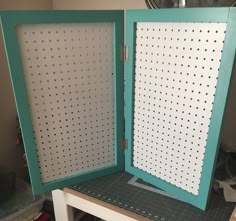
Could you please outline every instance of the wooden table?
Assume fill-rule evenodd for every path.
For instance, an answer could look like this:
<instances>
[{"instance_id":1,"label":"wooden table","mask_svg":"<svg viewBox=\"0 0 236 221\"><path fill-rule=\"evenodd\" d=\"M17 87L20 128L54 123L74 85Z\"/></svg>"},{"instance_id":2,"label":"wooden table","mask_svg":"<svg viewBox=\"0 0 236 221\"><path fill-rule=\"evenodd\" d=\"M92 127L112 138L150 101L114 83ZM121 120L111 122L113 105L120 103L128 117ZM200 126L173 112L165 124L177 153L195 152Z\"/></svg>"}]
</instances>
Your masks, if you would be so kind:
<instances>
[{"instance_id":1,"label":"wooden table","mask_svg":"<svg viewBox=\"0 0 236 221\"><path fill-rule=\"evenodd\" d=\"M222 195L212 193L207 212L205 212L193 206L168 196L155 190L158 190L147 184L147 189L141 186L147 183L142 181L125 172L110 175L76 185L60 190L56 190L52 192L56 219L58 221L73 221L73 208L75 208L105 220L114 221L131 221L138 220L145 221L149 220L162 221L185 221L189 220L194 221L236 221L236 216L235 211L233 212L235 205L234 203L226 203Z\"/></svg>"},{"instance_id":2,"label":"wooden table","mask_svg":"<svg viewBox=\"0 0 236 221\"><path fill-rule=\"evenodd\" d=\"M63 190L56 190L52 192L53 196L54 209L55 213L56 221L74 221L73 214L73 208L76 208L90 214L105 220L118 221L138 221L136 220L145 221L151 221L146 218L130 212L102 201L96 199L68 188L64 188Z\"/></svg>"}]
</instances>

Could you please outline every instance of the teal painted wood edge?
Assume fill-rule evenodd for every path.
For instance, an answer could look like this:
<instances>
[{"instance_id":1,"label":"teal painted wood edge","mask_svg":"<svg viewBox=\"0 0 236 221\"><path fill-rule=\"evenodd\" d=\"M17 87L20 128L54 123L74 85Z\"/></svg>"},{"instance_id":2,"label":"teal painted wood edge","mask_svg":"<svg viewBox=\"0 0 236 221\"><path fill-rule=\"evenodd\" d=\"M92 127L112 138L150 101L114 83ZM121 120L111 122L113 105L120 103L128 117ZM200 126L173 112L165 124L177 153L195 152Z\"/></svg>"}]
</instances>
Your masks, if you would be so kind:
<instances>
[{"instance_id":1,"label":"teal painted wood edge","mask_svg":"<svg viewBox=\"0 0 236 221\"><path fill-rule=\"evenodd\" d=\"M121 48L124 44L124 14L123 12L123 17L120 17L120 19L119 23L114 23L113 26L113 42L115 42L115 44L113 52L113 56L115 61L114 64L114 89L115 121L115 137L116 151L117 157L114 159L116 159L116 163L120 170L124 170L125 166L125 158L124 151L120 147L122 139L124 139L125 135L124 114L124 63L121 59L120 55L121 51Z\"/></svg>"},{"instance_id":2,"label":"teal painted wood edge","mask_svg":"<svg viewBox=\"0 0 236 221\"><path fill-rule=\"evenodd\" d=\"M73 184L95 177L117 172L123 170L124 166L124 155L121 150L119 140L124 137L123 125L124 119L123 109L123 95L124 73L122 61L119 61L120 45L123 44L123 36L124 24L123 20L124 16L124 11L0 11L0 15L4 41L5 45L10 73L16 103L24 141L31 180L33 192L36 194ZM68 177L51 182L43 183L41 181L39 166L37 158L36 145L34 141L33 127L31 121L31 115L28 102L26 89L21 62L19 48L15 31L15 26L19 24L63 23L78 23L90 22L112 22L114 25L114 32L113 39L116 41L113 48L115 61L114 68L114 82L115 88L114 90L115 102L114 106L115 110L115 128L118 132L115 132L115 153L116 161L115 165L110 167Z\"/></svg>"},{"instance_id":3,"label":"teal painted wood edge","mask_svg":"<svg viewBox=\"0 0 236 221\"><path fill-rule=\"evenodd\" d=\"M121 168L117 166L111 166L109 167L98 169L84 173L78 175L74 175L67 177L63 178L50 182L41 185L36 189L37 188L33 188L33 193L36 195L51 191L55 189L67 187L72 185L81 183L88 180L97 178L103 176L115 173L121 171Z\"/></svg>"},{"instance_id":4,"label":"teal painted wood edge","mask_svg":"<svg viewBox=\"0 0 236 221\"><path fill-rule=\"evenodd\" d=\"M220 67L215 96L211 118L207 141L206 148L202 171L202 178L200 183L199 192L199 198L207 201L213 177L213 173L215 168L215 163L217 158L219 146L222 125L226 103L233 71L234 64L236 52L236 8L230 8L229 13L226 32L224 45L222 54ZM206 205L203 206L206 207Z\"/></svg>"},{"instance_id":5,"label":"teal painted wood edge","mask_svg":"<svg viewBox=\"0 0 236 221\"><path fill-rule=\"evenodd\" d=\"M7 19L9 23L14 24L33 24L66 23L76 23L78 22L83 23L108 22L112 22L119 21L123 18L120 17L125 13L121 10L50 10L36 11L32 10L20 11L14 11L8 10L10 11L0 11L0 16L2 16L6 19Z\"/></svg>"},{"instance_id":6,"label":"teal painted wood edge","mask_svg":"<svg viewBox=\"0 0 236 221\"><path fill-rule=\"evenodd\" d=\"M136 31L135 28L136 27L135 23L131 20L129 16L129 11L126 17L126 45L128 48L128 60L126 61L125 70L126 75L125 80L125 136L127 140L127 148L125 151L125 170L129 172L130 167L132 164L133 155L132 157L133 138L133 132L134 104L134 72L135 68L134 61L134 53L136 39L135 36Z\"/></svg>"},{"instance_id":7,"label":"teal painted wood edge","mask_svg":"<svg viewBox=\"0 0 236 221\"><path fill-rule=\"evenodd\" d=\"M135 22L188 22L226 22L228 18L229 8L225 7L226 8L222 8L218 7L219 8L173 8L169 9L149 10L128 10L127 12L127 16L130 22Z\"/></svg>"},{"instance_id":8,"label":"teal painted wood edge","mask_svg":"<svg viewBox=\"0 0 236 221\"><path fill-rule=\"evenodd\" d=\"M208 198L212 180L212 173L214 170L214 164L218 151L218 146L224 110L234 61L236 46L235 36L236 36L236 8L208 8L206 9L167 9L148 12L143 10L133 11L128 11L126 16L127 20L127 28L126 33L127 45L129 48L129 59L126 64L126 86L125 90L126 108L125 117L126 115L126 138L128 138L128 148L125 154L126 159L125 170L164 190L189 203L203 210L206 209ZM215 97L208 137L205 156L203 164L203 170L198 197L173 185L151 175L137 168L132 165L133 116L134 76L134 54L135 42L134 38L135 32L135 22L227 22L227 28L224 47L222 55L222 60L219 73L219 77ZM167 13L171 13L169 17L167 17Z\"/></svg>"},{"instance_id":9,"label":"teal painted wood edge","mask_svg":"<svg viewBox=\"0 0 236 221\"><path fill-rule=\"evenodd\" d=\"M39 175L40 174L36 151L35 148L34 136L31 121L31 116L27 99L26 89L22 72L21 62L19 56L19 51L16 37L15 33L14 26L10 25L6 19L4 19L4 16L1 16L1 22L5 47L8 61L9 70L15 98L19 120L22 129L22 133L26 149L27 161L28 161L30 176L31 177L33 190L41 188L41 181Z\"/></svg>"}]
</instances>

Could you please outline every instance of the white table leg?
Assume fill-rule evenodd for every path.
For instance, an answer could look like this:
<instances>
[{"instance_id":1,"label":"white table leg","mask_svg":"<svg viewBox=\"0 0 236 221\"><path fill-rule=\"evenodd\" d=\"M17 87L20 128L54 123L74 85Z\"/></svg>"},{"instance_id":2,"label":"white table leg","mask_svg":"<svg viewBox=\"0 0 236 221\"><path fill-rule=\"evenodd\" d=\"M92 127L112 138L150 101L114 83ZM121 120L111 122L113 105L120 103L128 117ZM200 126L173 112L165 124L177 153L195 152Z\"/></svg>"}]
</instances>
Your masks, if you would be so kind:
<instances>
[{"instance_id":1,"label":"white table leg","mask_svg":"<svg viewBox=\"0 0 236 221\"><path fill-rule=\"evenodd\" d=\"M56 190L52 191L52 192L54 208L55 215L56 221L73 221L73 207L67 205L66 202L65 193L63 191L59 190Z\"/></svg>"}]
</instances>

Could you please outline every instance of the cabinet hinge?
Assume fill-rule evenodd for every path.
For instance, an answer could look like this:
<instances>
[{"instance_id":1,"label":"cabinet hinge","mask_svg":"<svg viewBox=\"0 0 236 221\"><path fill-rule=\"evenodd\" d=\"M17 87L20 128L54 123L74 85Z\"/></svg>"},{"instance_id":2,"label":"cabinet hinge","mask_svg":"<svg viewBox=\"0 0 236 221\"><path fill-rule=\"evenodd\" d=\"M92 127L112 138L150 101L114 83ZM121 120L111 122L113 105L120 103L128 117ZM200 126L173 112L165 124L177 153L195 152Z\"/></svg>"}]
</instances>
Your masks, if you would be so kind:
<instances>
[{"instance_id":1,"label":"cabinet hinge","mask_svg":"<svg viewBox=\"0 0 236 221\"><path fill-rule=\"evenodd\" d=\"M124 45L125 46L121 46L121 60L123 61L127 61L128 59L128 47Z\"/></svg>"},{"instance_id":2,"label":"cabinet hinge","mask_svg":"<svg viewBox=\"0 0 236 221\"><path fill-rule=\"evenodd\" d=\"M128 148L128 140L125 138L124 137L121 141L121 149L125 150L126 149Z\"/></svg>"}]
</instances>

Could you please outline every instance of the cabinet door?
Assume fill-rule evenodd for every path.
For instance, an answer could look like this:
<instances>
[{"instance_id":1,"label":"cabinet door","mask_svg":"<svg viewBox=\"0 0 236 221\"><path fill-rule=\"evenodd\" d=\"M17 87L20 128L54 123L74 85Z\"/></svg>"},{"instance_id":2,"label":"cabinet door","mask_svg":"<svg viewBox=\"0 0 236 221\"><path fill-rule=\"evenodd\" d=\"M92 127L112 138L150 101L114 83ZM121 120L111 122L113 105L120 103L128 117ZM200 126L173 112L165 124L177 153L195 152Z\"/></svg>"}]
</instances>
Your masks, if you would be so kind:
<instances>
[{"instance_id":1,"label":"cabinet door","mask_svg":"<svg viewBox=\"0 0 236 221\"><path fill-rule=\"evenodd\" d=\"M170 193L179 198L204 210L206 206L209 193L211 189L211 184L214 165L217 156L221 125L229 86L236 48L236 8L203 8L201 9L170 9L146 11L127 11L127 45L129 49L129 57L126 67L127 79L126 86L126 137L128 141L128 148L126 152L126 170L131 173Z\"/></svg>"},{"instance_id":2,"label":"cabinet door","mask_svg":"<svg viewBox=\"0 0 236 221\"><path fill-rule=\"evenodd\" d=\"M107 174L122 170L124 166L123 152L119 147L120 141L124 136L123 89L123 63L120 59L120 50L123 43L123 11L15 11L1 12L1 22L14 92L22 132L33 191L36 194L73 184Z\"/></svg>"}]
</instances>

